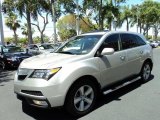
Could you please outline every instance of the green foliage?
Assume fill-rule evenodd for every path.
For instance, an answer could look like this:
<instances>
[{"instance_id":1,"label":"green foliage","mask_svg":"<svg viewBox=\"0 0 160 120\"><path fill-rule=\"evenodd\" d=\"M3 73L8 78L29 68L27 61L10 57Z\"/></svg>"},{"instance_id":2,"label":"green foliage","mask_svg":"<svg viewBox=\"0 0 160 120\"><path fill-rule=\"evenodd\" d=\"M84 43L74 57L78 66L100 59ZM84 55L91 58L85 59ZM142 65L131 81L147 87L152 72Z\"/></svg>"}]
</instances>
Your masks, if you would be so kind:
<instances>
[{"instance_id":1,"label":"green foliage","mask_svg":"<svg viewBox=\"0 0 160 120\"><path fill-rule=\"evenodd\" d=\"M4 42L7 43L7 42L11 43L15 40L14 39L13 37L6 37L5 39L4 37Z\"/></svg>"},{"instance_id":2,"label":"green foliage","mask_svg":"<svg viewBox=\"0 0 160 120\"><path fill-rule=\"evenodd\" d=\"M64 40L76 35L76 16L74 14L70 14L68 15L67 15L63 17L59 20L57 24L57 28L59 32L60 37L63 41ZM81 18L80 21L80 31L83 33L88 32L94 30L94 29L93 25L94 26L91 21L87 18L85 17L86 18Z\"/></svg>"},{"instance_id":3,"label":"green foliage","mask_svg":"<svg viewBox=\"0 0 160 120\"><path fill-rule=\"evenodd\" d=\"M154 37L157 38L158 33L160 29L160 3L155 1L149 0L144 1L141 5L138 5L132 6L132 17L133 15L132 20L132 24L131 24L132 26L138 23L139 29L140 27L140 33L143 29L143 34L147 36L148 36L148 30L152 27L154 29L154 33L155 33Z\"/></svg>"},{"instance_id":4,"label":"green foliage","mask_svg":"<svg viewBox=\"0 0 160 120\"><path fill-rule=\"evenodd\" d=\"M12 12L8 13L6 18L5 19L5 23L7 27L8 27L12 30L13 30L15 39L15 43L16 45L18 40L16 32L17 30L20 26L20 22L21 21L17 20L17 15Z\"/></svg>"},{"instance_id":5,"label":"green foliage","mask_svg":"<svg viewBox=\"0 0 160 120\"><path fill-rule=\"evenodd\" d=\"M36 43L40 43L41 42L41 38L38 36L37 36L33 38L35 44ZM49 37L45 35L43 36L44 42L49 42Z\"/></svg>"},{"instance_id":6,"label":"green foliage","mask_svg":"<svg viewBox=\"0 0 160 120\"><path fill-rule=\"evenodd\" d=\"M26 45L28 44L28 42L27 38L19 38L18 44L23 45L21 46Z\"/></svg>"},{"instance_id":7,"label":"green foliage","mask_svg":"<svg viewBox=\"0 0 160 120\"><path fill-rule=\"evenodd\" d=\"M59 35L62 41L64 41L74 36L76 36L76 31L73 29L65 29L67 30L63 29L60 31L59 30Z\"/></svg>"},{"instance_id":8,"label":"green foliage","mask_svg":"<svg viewBox=\"0 0 160 120\"><path fill-rule=\"evenodd\" d=\"M8 27L12 30L14 31L18 30L16 29L20 27L20 21L16 18L18 18L16 14L12 13L7 14L7 17L5 19L5 23L7 26Z\"/></svg>"},{"instance_id":9,"label":"green foliage","mask_svg":"<svg viewBox=\"0 0 160 120\"><path fill-rule=\"evenodd\" d=\"M82 33L94 30L95 29L99 29L104 30L102 29L107 28L111 30L113 21L117 20L117 24L120 28L124 22L124 21L127 22L127 30L129 30L129 25L133 26L138 24L139 27L141 32L147 36L148 34L148 29L153 28L155 34L154 37L156 39L160 30L160 3L152 0L146 0L141 4L132 6L131 8L126 6L122 7L120 4L128 0L85 0L79 1L79 5L77 6L76 5L76 1L74 0L19 0L4 0L2 9L8 18L7 22L9 23L8 26L11 29L16 31L17 27L18 29L18 24L16 25L13 28L13 23L16 23L13 19L14 18L11 14L15 13L15 16L19 16L27 19L27 24L21 28L22 32L22 34L28 37L28 41L31 41L32 37L32 32L31 21L36 21L38 26L43 24L39 23L38 22L38 16L40 16L45 19L44 15L48 12L48 15L52 15L51 5L51 1L55 3L54 7L56 11L56 15L51 17L56 17L58 31L60 36L62 40L67 39L71 36L75 36L76 24L76 7L80 8L79 9L80 16L79 14L80 22L80 32ZM43 30L42 27L40 32L42 37L45 30L45 25ZM59 20L58 19L61 15L62 14L67 15ZM35 41L38 42L40 38L36 37L38 38L34 38ZM91 19L95 21L96 23L94 26L91 20ZM86 10L91 11L88 15ZM16 38L12 39L16 42ZM8 22L12 20L14 22ZM17 37L16 33L14 36ZM46 24L47 24L47 20L46 19ZM19 21L17 21L17 23L19 23ZM42 38L41 38L41 42L42 42ZM88 16L86 17L83 16Z\"/></svg>"}]
</instances>

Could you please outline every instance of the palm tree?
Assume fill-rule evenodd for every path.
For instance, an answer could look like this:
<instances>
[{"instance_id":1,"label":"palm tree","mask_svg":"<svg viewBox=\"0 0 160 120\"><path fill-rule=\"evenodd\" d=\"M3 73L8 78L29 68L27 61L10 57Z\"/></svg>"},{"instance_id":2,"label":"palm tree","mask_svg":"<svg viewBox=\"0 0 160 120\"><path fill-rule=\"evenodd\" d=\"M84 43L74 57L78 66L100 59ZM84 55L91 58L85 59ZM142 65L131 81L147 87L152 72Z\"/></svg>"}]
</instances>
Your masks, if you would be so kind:
<instances>
[{"instance_id":1,"label":"palm tree","mask_svg":"<svg viewBox=\"0 0 160 120\"><path fill-rule=\"evenodd\" d=\"M121 14L121 24L123 24L126 20L127 25L126 26L126 30L129 31L129 27L130 21L132 17L132 13L130 8L128 7L130 6L124 6L123 8L123 12Z\"/></svg>"},{"instance_id":2,"label":"palm tree","mask_svg":"<svg viewBox=\"0 0 160 120\"><path fill-rule=\"evenodd\" d=\"M114 2L116 4L118 4L126 0L96 0L98 1L92 0L87 0L83 2L84 11L88 8L93 9L95 12L95 16L94 18L96 22L99 27L99 30L103 30L104 28L104 23L106 20L105 26L106 24L108 25L110 30L111 30L112 24L111 24L113 20L116 16L117 19L119 15L119 6L115 5L114 6Z\"/></svg>"},{"instance_id":3,"label":"palm tree","mask_svg":"<svg viewBox=\"0 0 160 120\"><path fill-rule=\"evenodd\" d=\"M30 45L32 42L33 44L31 25L31 18L33 18L33 20L37 20L38 16L38 12L37 11L42 8L45 9L49 8L48 7L47 5L46 7L46 2L50 1L48 0L13 0L15 1L11 0L4 0L3 5L4 5L6 9L5 8L6 13L13 12L13 11L16 12L22 17L26 18L27 22L28 32L28 37Z\"/></svg>"},{"instance_id":4,"label":"palm tree","mask_svg":"<svg viewBox=\"0 0 160 120\"><path fill-rule=\"evenodd\" d=\"M28 34L28 30L27 23L26 23L21 27L22 33L22 34L26 36L27 39ZM35 31L34 28L32 28L32 35Z\"/></svg>"},{"instance_id":5,"label":"palm tree","mask_svg":"<svg viewBox=\"0 0 160 120\"><path fill-rule=\"evenodd\" d=\"M12 30L13 30L14 33L15 43L17 45L18 40L16 32L17 30L20 26L19 22L21 21L17 20L17 15L13 14L15 13L11 13L9 14L8 15L5 19L5 23L7 27L8 27Z\"/></svg>"}]
</instances>

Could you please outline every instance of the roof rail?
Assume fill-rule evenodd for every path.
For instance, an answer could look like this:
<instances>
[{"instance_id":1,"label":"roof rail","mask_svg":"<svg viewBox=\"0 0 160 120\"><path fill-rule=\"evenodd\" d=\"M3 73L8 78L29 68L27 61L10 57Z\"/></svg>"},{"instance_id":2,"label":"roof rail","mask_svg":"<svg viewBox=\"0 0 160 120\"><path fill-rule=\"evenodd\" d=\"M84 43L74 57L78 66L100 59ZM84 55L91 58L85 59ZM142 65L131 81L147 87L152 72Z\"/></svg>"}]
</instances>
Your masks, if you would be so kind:
<instances>
[{"instance_id":1,"label":"roof rail","mask_svg":"<svg viewBox=\"0 0 160 120\"><path fill-rule=\"evenodd\" d=\"M95 30L93 31L87 32L85 33L89 33L100 32L109 32L111 30Z\"/></svg>"}]
</instances>

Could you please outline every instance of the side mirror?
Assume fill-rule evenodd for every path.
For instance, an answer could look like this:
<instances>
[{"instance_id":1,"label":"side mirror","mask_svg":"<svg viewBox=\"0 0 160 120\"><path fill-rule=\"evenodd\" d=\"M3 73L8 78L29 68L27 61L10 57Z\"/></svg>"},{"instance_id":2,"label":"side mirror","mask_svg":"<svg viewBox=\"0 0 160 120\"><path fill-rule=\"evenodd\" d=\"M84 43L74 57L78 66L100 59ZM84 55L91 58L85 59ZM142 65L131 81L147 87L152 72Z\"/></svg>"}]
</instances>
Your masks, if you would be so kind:
<instances>
[{"instance_id":1,"label":"side mirror","mask_svg":"<svg viewBox=\"0 0 160 120\"><path fill-rule=\"evenodd\" d=\"M114 54L114 49L112 48L104 48L101 54L102 55L110 55Z\"/></svg>"}]
</instances>

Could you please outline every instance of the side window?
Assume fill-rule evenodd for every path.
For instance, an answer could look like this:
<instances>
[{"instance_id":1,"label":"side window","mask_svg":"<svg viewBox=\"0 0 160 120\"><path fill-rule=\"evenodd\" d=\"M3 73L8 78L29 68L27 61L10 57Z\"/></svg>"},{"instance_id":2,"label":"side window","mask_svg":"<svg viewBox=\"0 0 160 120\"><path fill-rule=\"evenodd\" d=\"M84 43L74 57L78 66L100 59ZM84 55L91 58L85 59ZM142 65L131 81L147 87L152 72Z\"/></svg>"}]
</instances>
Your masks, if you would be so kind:
<instances>
[{"instance_id":1,"label":"side window","mask_svg":"<svg viewBox=\"0 0 160 120\"><path fill-rule=\"evenodd\" d=\"M33 49L33 45L31 45L27 48L32 49Z\"/></svg>"},{"instance_id":2,"label":"side window","mask_svg":"<svg viewBox=\"0 0 160 120\"><path fill-rule=\"evenodd\" d=\"M138 46L141 46L146 44L141 37L137 36L136 35L137 40L138 41L136 41Z\"/></svg>"},{"instance_id":3,"label":"side window","mask_svg":"<svg viewBox=\"0 0 160 120\"><path fill-rule=\"evenodd\" d=\"M137 47L138 46L136 40L137 42L137 39L135 35L129 34L121 34L121 39L122 47L123 51L125 49L134 48L132 47Z\"/></svg>"},{"instance_id":4,"label":"side window","mask_svg":"<svg viewBox=\"0 0 160 120\"><path fill-rule=\"evenodd\" d=\"M111 35L107 37L104 43L105 46L103 47L108 48L114 48L115 51L118 51L119 49L119 34L113 34L115 35Z\"/></svg>"},{"instance_id":5,"label":"side window","mask_svg":"<svg viewBox=\"0 0 160 120\"><path fill-rule=\"evenodd\" d=\"M33 47L34 50L38 50L38 48L35 44Z\"/></svg>"}]
</instances>

